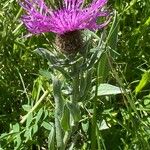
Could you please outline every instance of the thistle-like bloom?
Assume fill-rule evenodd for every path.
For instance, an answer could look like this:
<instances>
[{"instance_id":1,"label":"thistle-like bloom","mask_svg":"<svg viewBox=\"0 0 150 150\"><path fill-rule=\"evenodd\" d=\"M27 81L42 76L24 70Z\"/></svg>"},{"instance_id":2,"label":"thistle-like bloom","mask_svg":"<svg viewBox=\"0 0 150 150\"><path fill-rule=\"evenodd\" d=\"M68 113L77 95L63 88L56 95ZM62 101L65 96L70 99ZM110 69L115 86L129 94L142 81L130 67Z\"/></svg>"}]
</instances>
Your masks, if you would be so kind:
<instances>
[{"instance_id":1,"label":"thistle-like bloom","mask_svg":"<svg viewBox=\"0 0 150 150\"><path fill-rule=\"evenodd\" d=\"M108 16L108 13L103 10L102 11L103 7L107 2L107 0L93 0L93 2L89 5L88 6L83 8L83 4L84 0L64 0L62 5L61 8L54 9L50 8L47 7L44 1L45 0L22 0L21 5L25 10L27 14L25 14L22 18L23 23L25 24L28 29L32 34L36 34L48 32L53 32L58 34L62 34L76 30L89 29L91 30L100 29L106 26L108 22L106 22L102 24L97 24L96 22L99 17L103 17Z\"/></svg>"},{"instance_id":2,"label":"thistle-like bloom","mask_svg":"<svg viewBox=\"0 0 150 150\"><path fill-rule=\"evenodd\" d=\"M56 33L56 34L58 38L55 40L60 41L63 39L67 39L68 40L70 35L74 34L76 38L79 35L79 31L85 29L93 30L100 29L104 27L108 24L109 20L101 24L99 24L96 22L99 17L107 17L108 13L104 10L104 6L107 2L107 0L95 0L90 4L84 7L84 0L55 0L59 5L60 6L56 8L50 7L48 8L44 0L21 0L20 4L26 12L26 14L22 16L22 20L25 25L29 31L33 34L38 34L42 33L51 32ZM75 43L78 43L77 39ZM61 45L65 45L63 44L58 44Z\"/></svg>"}]
</instances>

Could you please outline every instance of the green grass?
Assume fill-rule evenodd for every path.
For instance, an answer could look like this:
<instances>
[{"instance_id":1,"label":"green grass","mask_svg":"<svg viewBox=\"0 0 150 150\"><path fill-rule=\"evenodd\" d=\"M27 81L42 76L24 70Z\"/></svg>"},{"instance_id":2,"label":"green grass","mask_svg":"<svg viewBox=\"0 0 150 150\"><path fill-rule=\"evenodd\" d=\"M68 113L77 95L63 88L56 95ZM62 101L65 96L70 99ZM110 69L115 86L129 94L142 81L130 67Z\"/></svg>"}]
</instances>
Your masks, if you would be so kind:
<instances>
[{"instance_id":1,"label":"green grass","mask_svg":"<svg viewBox=\"0 0 150 150\"><path fill-rule=\"evenodd\" d=\"M3 0L0 4L0 135L0 148L6 150L19 149L47 149L54 150L60 147L60 149L103 150L150 150L150 97L149 70L150 61L149 57L150 53L150 4L149 0L124 0L110 0L108 5L113 15L112 21L104 31L99 31L95 33L86 30L84 34L87 39L87 44L84 53L71 58L67 57L60 53L56 53L54 46L54 35L51 33L27 38L22 37L28 33L20 21L21 14L23 13L16 1ZM105 94L102 94L102 89L98 86L102 84ZM123 92L123 94L117 94L119 87ZM116 86L111 88L109 84ZM92 51L85 51L90 48ZM103 84L107 82L107 86Z\"/></svg>"}]
</instances>

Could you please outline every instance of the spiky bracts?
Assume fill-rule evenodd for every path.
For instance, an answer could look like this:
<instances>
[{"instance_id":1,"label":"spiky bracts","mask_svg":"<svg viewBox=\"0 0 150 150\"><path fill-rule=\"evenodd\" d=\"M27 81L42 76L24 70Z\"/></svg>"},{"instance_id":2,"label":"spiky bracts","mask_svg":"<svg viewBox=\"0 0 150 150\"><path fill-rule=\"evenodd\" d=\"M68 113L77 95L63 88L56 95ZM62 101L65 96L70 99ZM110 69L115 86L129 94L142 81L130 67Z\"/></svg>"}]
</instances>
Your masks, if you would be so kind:
<instances>
[{"instance_id":1,"label":"spiky bracts","mask_svg":"<svg viewBox=\"0 0 150 150\"><path fill-rule=\"evenodd\" d=\"M82 33L80 31L76 30L76 31L67 32L67 33L61 35L57 34L56 37L56 41L55 39L56 44L62 52L73 53L75 53L79 51L83 46Z\"/></svg>"}]
</instances>

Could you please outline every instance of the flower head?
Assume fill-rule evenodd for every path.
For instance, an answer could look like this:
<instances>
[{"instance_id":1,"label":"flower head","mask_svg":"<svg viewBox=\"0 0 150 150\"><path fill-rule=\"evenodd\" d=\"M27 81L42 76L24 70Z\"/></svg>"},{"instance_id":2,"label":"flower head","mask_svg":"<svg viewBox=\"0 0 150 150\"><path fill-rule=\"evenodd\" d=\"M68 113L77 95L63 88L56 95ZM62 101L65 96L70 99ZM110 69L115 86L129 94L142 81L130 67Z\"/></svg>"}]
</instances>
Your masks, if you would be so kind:
<instances>
[{"instance_id":1,"label":"flower head","mask_svg":"<svg viewBox=\"0 0 150 150\"><path fill-rule=\"evenodd\" d=\"M103 10L104 5L107 3L107 0L93 0L93 1L90 5L83 7L84 0L58 0L62 2L60 4L59 2L59 7L54 9L50 8L49 9L44 1L45 0L22 0L20 4L26 12L26 14L22 16L22 20L25 25L29 31L33 34L38 34L48 32L52 32L56 33L60 35L66 34L66 33L79 30L86 29L94 30L103 28L104 27L108 24L108 21L105 22L101 24L97 24L97 22L96 22L99 17L103 17L108 16L107 12Z\"/></svg>"}]
</instances>

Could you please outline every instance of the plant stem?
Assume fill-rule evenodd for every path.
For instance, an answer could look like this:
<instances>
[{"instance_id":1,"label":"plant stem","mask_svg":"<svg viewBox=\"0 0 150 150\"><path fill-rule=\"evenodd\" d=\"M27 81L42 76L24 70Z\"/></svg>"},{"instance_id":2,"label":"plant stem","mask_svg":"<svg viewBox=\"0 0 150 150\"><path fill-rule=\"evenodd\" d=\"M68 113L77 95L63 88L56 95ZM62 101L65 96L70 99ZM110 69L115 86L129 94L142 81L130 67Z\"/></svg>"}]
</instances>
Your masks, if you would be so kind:
<instances>
[{"instance_id":1,"label":"plant stem","mask_svg":"<svg viewBox=\"0 0 150 150\"><path fill-rule=\"evenodd\" d=\"M38 102L37 100L37 102L28 113L24 116L23 115L23 119L19 122L22 124L25 122L28 117L39 105L44 99L47 95L49 92L46 90L39 100Z\"/></svg>"},{"instance_id":2,"label":"plant stem","mask_svg":"<svg viewBox=\"0 0 150 150\"><path fill-rule=\"evenodd\" d=\"M76 64L73 66L73 72L75 72L75 77L73 79L72 84L73 88L72 95L72 102L76 104L77 104L79 96L79 72L78 72Z\"/></svg>"},{"instance_id":3,"label":"plant stem","mask_svg":"<svg viewBox=\"0 0 150 150\"><path fill-rule=\"evenodd\" d=\"M91 150L96 150L97 144L96 135L97 121L96 114L97 116L96 104L97 106L97 99L98 85L98 72L97 70L96 73L96 85L95 92L95 96L93 100L93 114L92 123L91 138ZM98 64L100 63L98 63L96 68L97 68L98 71L98 67L99 65Z\"/></svg>"},{"instance_id":4,"label":"plant stem","mask_svg":"<svg viewBox=\"0 0 150 150\"><path fill-rule=\"evenodd\" d=\"M53 77L53 92L55 103L55 127L56 133L57 149L60 150L64 150L64 148L63 137L64 137L62 128L60 122L62 115L64 107L64 104L63 99L61 93L61 83L57 78Z\"/></svg>"}]
</instances>

